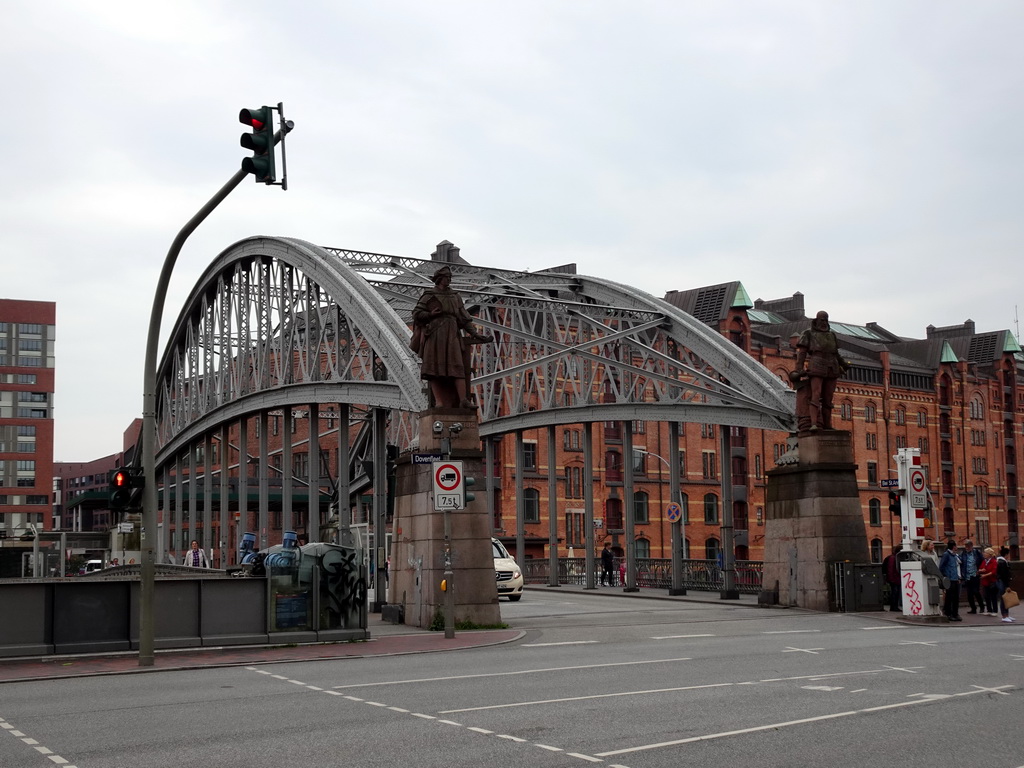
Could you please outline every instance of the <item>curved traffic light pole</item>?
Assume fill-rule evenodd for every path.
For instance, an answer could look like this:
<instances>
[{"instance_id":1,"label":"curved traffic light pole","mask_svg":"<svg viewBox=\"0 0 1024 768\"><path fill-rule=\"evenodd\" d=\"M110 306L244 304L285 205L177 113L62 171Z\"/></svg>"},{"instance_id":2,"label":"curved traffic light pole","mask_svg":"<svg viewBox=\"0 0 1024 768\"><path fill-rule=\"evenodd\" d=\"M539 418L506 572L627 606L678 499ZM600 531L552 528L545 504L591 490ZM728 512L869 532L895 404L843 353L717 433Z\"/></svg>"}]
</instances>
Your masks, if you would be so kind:
<instances>
[{"instance_id":1,"label":"curved traffic light pole","mask_svg":"<svg viewBox=\"0 0 1024 768\"><path fill-rule=\"evenodd\" d=\"M243 168L236 172L231 178L182 228L173 242L166 256L158 282L150 318L144 362L143 422L142 428L141 453L144 478L141 541L141 574L139 616L139 666L152 666L154 662L154 626L155 546L157 535L157 493L155 472L156 426L156 370L160 328L170 277L184 242L218 205L250 174ZM279 143L291 126L274 134L273 145Z\"/></svg>"}]
</instances>

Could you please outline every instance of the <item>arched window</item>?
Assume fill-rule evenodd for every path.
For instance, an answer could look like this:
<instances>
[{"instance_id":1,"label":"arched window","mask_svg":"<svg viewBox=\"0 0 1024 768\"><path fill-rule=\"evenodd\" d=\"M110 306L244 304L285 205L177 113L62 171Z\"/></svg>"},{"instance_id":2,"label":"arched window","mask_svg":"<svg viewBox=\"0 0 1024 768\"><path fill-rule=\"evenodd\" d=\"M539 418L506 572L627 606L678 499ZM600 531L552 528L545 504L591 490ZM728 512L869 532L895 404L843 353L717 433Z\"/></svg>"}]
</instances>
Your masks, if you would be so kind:
<instances>
[{"instance_id":1,"label":"arched window","mask_svg":"<svg viewBox=\"0 0 1024 768\"><path fill-rule=\"evenodd\" d=\"M735 548L735 557L737 561L744 561L749 560L749 548L745 545L737 545Z\"/></svg>"},{"instance_id":2,"label":"arched window","mask_svg":"<svg viewBox=\"0 0 1024 768\"><path fill-rule=\"evenodd\" d=\"M622 501L617 498L607 498L605 507L606 515L605 525L608 530L623 530Z\"/></svg>"},{"instance_id":3,"label":"arched window","mask_svg":"<svg viewBox=\"0 0 1024 768\"><path fill-rule=\"evenodd\" d=\"M622 468L622 463L621 454L616 451L607 451L605 457L606 479L612 482L621 482L623 477Z\"/></svg>"},{"instance_id":4,"label":"arched window","mask_svg":"<svg viewBox=\"0 0 1024 768\"><path fill-rule=\"evenodd\" d=\"M977 395L971 399L969 406L969 415L972 420L980 420L984 418L984 410L985 412L984 402L980 395Z\"/></svg>"},{"instance_id":5,"label":"arched window","mask_svg":"<svg viewBox=\"0 0 1024 768\"><path fill-rule=\"evenodd\" d=\"M680 504L682 512L682 522L688 525L690 521L688 503L688 494L681 492L680 495Z\"/></svg>"},{"instance_id":6,"label":"arched window","mask_svg":"<svg viewBox=\"0 0 1024 768\"><path fill-rule=\"evenodd\" d=\"M651 558L650 549L650 541L645 538L639 538L635 540L635 558Z\"/></svg>"},{"instance_id":7,"label":"arched window","mask_svg":"<svg viewBox=\"0 0 1024 768\"><path fill-rule=\"evenodd\" d=\"M876 423L877 413L876 405L872 402L865 403L864 412L864 419L866 423Z\"/></svg>"},{"instance_id":8,"label":"arched window","mask_svg":"<svg viewBox=\"0 0 1024 768\"><path fill-rule=\"evenodd\" d=\"M523 506L524 523L540 523L540 492L536 489L524 489Z\"/></svg>"},{"instance_id":9,"label":"arched window","mask_svg":"<svg viewBox=\"0 0 1024 768\"><path fill-rule=\"evenodd\" d=\"M878 538L871 539L870 548L871 561L874 563L881 563L883 559L883 544L882 540Z\"/></svg>"},{"instance_id":10,"label":"arched window","mask_svg":"<svg viewBox=\"0 0 1024 768\"><path fill-rule=\"evenodd\" d=\"M709 493L704 496L704 522L707 524L718 524L718 498L714 493Z\"/></svg>"},{"instance_id":11,"label":"arched window","mask_svg":"<svg viewBox=\"0 0 1024 768\"><path fill-rule=\"evenodd\" d=\"M705 559L717 562L721 551L719 540L713 537L707 539L705 543Z\"/></svg>"},{"instance_id":12,"label":"arched window","mask_svg":"<svg viewBox=\"0 0 1024 768\"><path fill-rule=\"evenodd\" d=\"M648 493L643 491L634 492L634 522L638 524L645 524L649 523L649 500Z\"/></svg>"}]
</instances>

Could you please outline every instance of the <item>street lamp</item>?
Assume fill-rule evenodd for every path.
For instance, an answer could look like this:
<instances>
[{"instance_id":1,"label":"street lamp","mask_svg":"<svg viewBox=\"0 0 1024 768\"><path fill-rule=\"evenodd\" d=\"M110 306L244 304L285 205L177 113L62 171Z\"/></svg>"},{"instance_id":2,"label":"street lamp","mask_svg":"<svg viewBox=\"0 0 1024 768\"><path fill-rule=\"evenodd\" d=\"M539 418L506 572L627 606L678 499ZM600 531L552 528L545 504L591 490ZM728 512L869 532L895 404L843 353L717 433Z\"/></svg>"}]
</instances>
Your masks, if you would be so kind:
<instances>
[{"instance_id":1,"label":"street lamp","mask_svg":"<svg viewBox=\"0 0 1024 768\"><path fill-rule=\"evenodd\" d=\"M671 522L671 537L672 583L669 589L669 595L685 595L686 591L683 585L683 548L685 540L685 524L684 509L681 492L678 462L674 465L658 454L642 448L633 448L636 453L653 456L662 462L669 470L673 501L676 508L674 512L678 517ZM674 421L670 425L670 444L678 444L678 425ZM670 507L670 518L673 511Z\"/></svg>"}]
</instances>

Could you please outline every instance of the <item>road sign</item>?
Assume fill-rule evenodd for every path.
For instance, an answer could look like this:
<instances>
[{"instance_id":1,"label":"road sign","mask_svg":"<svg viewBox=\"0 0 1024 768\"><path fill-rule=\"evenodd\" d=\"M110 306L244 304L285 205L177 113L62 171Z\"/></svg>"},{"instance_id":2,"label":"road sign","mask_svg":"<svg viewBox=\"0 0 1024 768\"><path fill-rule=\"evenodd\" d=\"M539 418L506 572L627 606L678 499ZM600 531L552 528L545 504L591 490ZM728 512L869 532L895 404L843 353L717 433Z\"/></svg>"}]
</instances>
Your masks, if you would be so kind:
<instances>
[{"instance_id":1,"label":"road sign","mask_svg":"<svg viewBox=\"0 0 1024 768\"><path fill-rule=\"evenodd\" d=\"M463 461L435 461L431 463L432 470L435 511L465 509Z\"/></svg>"},{"instance_id":2,"label":"road sign","mask_svg":"<svg viewBox=\"0 0 1024 768\"><path fill-rule=\"evenodd\" d=\"M926 484L924 470L916 465L909 468L909 488L910 506L915 509L926 509L927 503Z\"/></svg>"},{"instance_id":3,"label":"road sign","mask_svg":"<svg viewBox=\"0 0 1024 768\"><path fill-rule=\"evenodd\" d=\"M666 515L670 523L675 523L681 519L682 513L680 506L677 503L673 502L668 504L666 511Z\"/></svg>"},{"instance_id":4,"label":"road sign","mask_svg":"<svg viewBox=\"0 0 1024 768\"><path fill-rule=\"evenodd\" d=\"M412 453L412 462L414 465L425 464L431 464L435 462L443 460L443 455L440 453Z\"/></svg>"},{"instance_id":5,"label":"road sign","mask_svg":"<svg viewBox=\"0 0 1024 768\"><path fill-rule=\"evenodd\" d=\"M879 481L879 487L884 488L899 488L899 479L883 479Z\"/></svg>"}]
</instances>

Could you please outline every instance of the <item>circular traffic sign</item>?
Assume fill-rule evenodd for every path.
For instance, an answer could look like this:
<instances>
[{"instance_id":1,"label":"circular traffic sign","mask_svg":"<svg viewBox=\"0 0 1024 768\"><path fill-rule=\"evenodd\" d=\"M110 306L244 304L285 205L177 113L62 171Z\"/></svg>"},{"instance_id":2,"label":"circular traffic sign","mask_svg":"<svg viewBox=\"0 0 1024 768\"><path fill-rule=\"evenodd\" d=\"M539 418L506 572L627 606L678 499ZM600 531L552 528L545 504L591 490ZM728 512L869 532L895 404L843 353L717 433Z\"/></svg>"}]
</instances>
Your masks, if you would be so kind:
<instances>
[{"instance_id":1,"label":"circular traffic sign","mask_svg":"<svg viewBox=\"0 0 1024 768\"><path fill-rule=\"evenodd\" d=\"M919 493L923 492L925 488L925 479L923 470L914 468L910 471L910 482L911 488L914 492Z\"/></svg>"},{"instance_id":2,"label":"circular traffic sign","mask_svg":"<svg viewBox=\"0 0 1024 768\"><path fill-rule=\"evenodd\" d=\"M673 502L666 507L666 515L669 521L673 523L678 521L681 517L681 508L677 503Z\"/></svg>"},{"instance_id":3,"label":"circular traffic sign","mask_svg":"<svg viewBox=\"0 0 1024 768\"><path fill-rule=\"evenodd\" d=\"M459 487L462 481L460 468L454 464L450 463L440 463L435 472L435 483L438 488L445 492L453 491Z\"/></svg>"}]
</instances>

